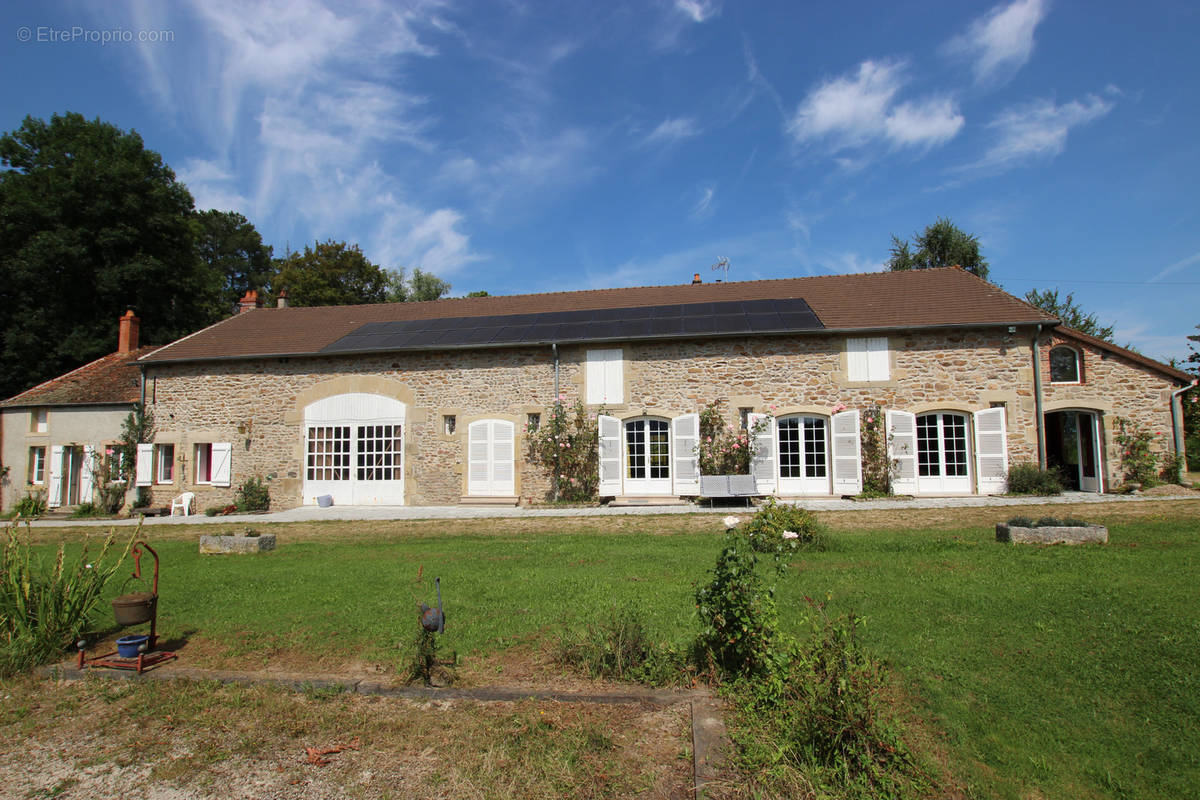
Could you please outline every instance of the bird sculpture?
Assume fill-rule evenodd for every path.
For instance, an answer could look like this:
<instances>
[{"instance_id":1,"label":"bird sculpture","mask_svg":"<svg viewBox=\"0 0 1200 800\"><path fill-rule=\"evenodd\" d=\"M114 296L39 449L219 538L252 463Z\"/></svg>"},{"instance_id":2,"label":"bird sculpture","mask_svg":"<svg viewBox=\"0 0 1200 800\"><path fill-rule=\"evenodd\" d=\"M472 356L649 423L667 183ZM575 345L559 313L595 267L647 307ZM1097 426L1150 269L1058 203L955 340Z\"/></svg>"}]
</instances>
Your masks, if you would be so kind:
<instances>
[{"instance_id":1,"label":"bird sculpture","mask_svg":"<svg viewBox=\"0 0 1200 800\"><path fill-rule=\"evenodd\" d=\"M435 582L437 593L437 608L432 608L424 603L419 603L419 610L422 628L427 631L433 633L444 633L445 623L445 617L442 608L442 602L440 590L440 577L436 577Z\"/></svg>"}]
</instances>

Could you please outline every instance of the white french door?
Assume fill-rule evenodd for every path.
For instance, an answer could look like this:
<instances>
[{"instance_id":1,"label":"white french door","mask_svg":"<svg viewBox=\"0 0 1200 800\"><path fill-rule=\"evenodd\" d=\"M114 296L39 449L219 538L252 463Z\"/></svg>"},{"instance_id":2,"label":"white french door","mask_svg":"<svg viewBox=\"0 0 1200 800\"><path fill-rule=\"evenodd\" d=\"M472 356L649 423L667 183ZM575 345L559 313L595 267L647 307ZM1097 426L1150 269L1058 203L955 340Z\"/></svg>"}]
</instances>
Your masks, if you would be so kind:
<instances>
[{"instance_id":1,"label":"white french door","mask_svg":"<svg viewBox=\"0 0 1200 800\"><path fill-rule=\"evenodd\" d=\"M780 417L777 421L779 479L778 490L779 495L831 495L828 422L824 417L807 416Z\"/></svg>"},{"instance_id":2,"label":"white french door","mask_svg":"<svg viewBox=\"0 0 1200 800\"><path fill-rule=\"evenodd\" d=\"M625 466L623 492L628 495L672 495L670 439L670 425L665 419L639 418L625 421L624 426L624 462Z\"/></svg>"},{"instance_id":3,"label":"white french door","mask_svg":"<svg viewBox=\"0 0 1200 800\"><path fill-rule=\"evenodd\" d=\"M917 464L917 492L937 494L971 493L972 489L969 471L970 455L968 449L968 421L966 415L955 413L933 413L916 416Z\"/></svg>"}]
</instances>

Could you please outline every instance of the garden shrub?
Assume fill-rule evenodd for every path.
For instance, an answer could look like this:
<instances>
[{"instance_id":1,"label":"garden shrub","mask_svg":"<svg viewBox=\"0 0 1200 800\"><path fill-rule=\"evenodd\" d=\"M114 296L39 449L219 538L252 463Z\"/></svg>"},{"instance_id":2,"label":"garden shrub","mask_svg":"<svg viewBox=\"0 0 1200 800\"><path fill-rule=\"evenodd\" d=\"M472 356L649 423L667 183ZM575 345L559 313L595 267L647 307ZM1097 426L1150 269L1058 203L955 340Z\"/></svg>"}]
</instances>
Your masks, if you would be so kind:
<instances>
[{"instance_id":1,"label":"garden shrub","mask_svg":"<svg viewBox=\"0 0 1200 800\"><path fill-rule=\"evenodd\" d=\"M1035 527L1057 527L1061 526L1061 522L1058 518L1050 516L1040 517L1036 522Z\"/></svg>"},{"instance_id":2,"label":"garden shrub","mask_svg":"<svg viewBox=\"0 0 1200 800\"><path fill-rule=\"evenodd\" d=\"M1185 484L1185 478L1184 474L1186 465L1184 460L1178 453L1172 452L1165 454L1162 458L1162 464L1160 474L1160 478L1164 483L1179 484Z\"/></svg>"},{"instance_id":3,"label":"garden shrub","mask_svg":"<svg viewBox=\"0 0 1200 800\"><path fill-rule=\"evenodd\" d=\"M1042 470L1037 463L1026 462L1014 464L1010 467L1007 479L1007 493L1017 495L1032 495L1045 496L1062 494L1064 486L1061 475L1058 470L1053 468Z\"/></svg>"},{"instance_id":4,"label":"garden shrub","mask_svg":"<svg viewBox=\"0 0 1200 800\"><path fill-rule=\"evenodd\" d=\"M47 504L42 492L30 492L18 500L14 506L15 516L19 518L36 518L41 516L47 512Z\"/></svg>"},{"instance_id":5,"label":"garden shrub","mask_svg":"<svg viewBox=\"0 0 1200 800\"><path fill-rule=\"evenodd\" d=\"M1121 452L1125 481L1138 484L1145 488L1150 488L1159 484L1159 457L1151 448L1153 434L1135 421L1122 417L1116 417L1117 431L1116 439Z\"/></svg>"},{"instance_id":6,"label":"garden shrub","mask_svg":"<svg viewBox=\"0 0 1200 800\"><path fill-rule=\"evenodd\" d=\"M597 499L599 486L597 415L589 413L578 398L572 407L567 407L565 396L560 394L542 417L538 428L525 427L527 457L530 463L537 465L552 479L552 499L574 502L583 502Z\"/></svg>"},{"instance_id":7,"label":"garden shrub","mask_svg":"<svg viewBox=\"0 0 1200 800\"><path fill-rule=\"evenodd\" d=\"M752 518L742 526L741 532L749 537L752 547L759 552L776 555L778 564L780 558L789 551L800 549L824 550L827 545L827 535L824 527L811 512L798 506L777 503L774 497L769 497Z\"/></svg>"},{"instance_id":8,"label":"garden shrub","mask_svg":"<svg viewBox=\"0 0 1200 800\"><path fill-rule=\"evenodd\" d=\"M1034 520L1028 517L1022 516L1014 516L1008 520L1006 524L1013 527L1018 527L1029 528L1036 527L1036 524Z\"/></svg>"},{"instance_id":9,"label":"garden shrub","mask_svg":"<svg viewBox=\"0 0 1200 800\"><path fill-rule=\"evenodd\" d=\"M1078 518L1068 517L1061 521L1062 526L1067 527L1087 527L1091 524Z\"/></svg>"},{"instance_id":10,"label":"garden shrub","mask_svg":"<svg viewBox=\"0 0 1200 800\"><path fill-rule=\"evenodd\" d=\"M678 652L658 644L651 634L638 608L632 604L621 607L613 607L595 621L587 625L581 633L567 634L558 641L556 657L560 663L582 669L593 677L632 681L652 685L664 685L679 682L683 667L683 661Z\"/></svg>"},{"instance_id":11,"label":"garden shrub","mask_svg":"<svg viewBox=\"0 0 1200 800\"><path fill-rule=\"evenodd\" d=\"M738 693L738 710L733 728L743 768L758 771L769 767L767 782L807 786L806 796L871 798L924 796L932 782L905 745L902 724L888 703L887 680L882 666L863 649L857 635L863 620L852 615L830 618L822 606L810 600L812 632L775 676L746 686L747 691Z\"/></svg>"},{"instance_id":12,"label":"garden shrub","mask_svg":"<svg viewBox=\"0 0 1200 800\"><path fill-rule=\"evenodd\" d=\"M696 449L700 473L704 475L749 475L754 453L754 436L760 433L770 423L766 420L761 420L748 431L740 431L725 422L724 400L717 400L706 405L699 414L699 440Z\"/></svg>"},{"instance_id":13,"label":"garden shrub","mask_svg":"<svg viewBox=\"0 0 1200 800\"><path fill-rule=\"evenodd\" d=\"M886 433L884 411L878 404L872 404L861 412L860 443L862 470L862 489L861 496L868 498L891 496L892 492L892 479L895 466L889 455Z\"/></svg>"},{"instance_id":14,"label":"garden shrub","mask_svg":"<svg viewBox=\"0 0 1200 800\"><path fill-rule=\"evenodd\" d=\"M269 510L270 502L269 490L260 477L252 477L239 486L235 495L235 504L238 512L263 511Z\"/></svg>"},{"instance_id":15,"label":"garden shrub","mask_svg":"<svg viewBox=\"0 0 1200 800\"><path fill-rule=\"evenodd\" d=\"M712 581L697 588L695 599L701 623L701 631L697 640L697 649L702 668L714 668L727 677L761 676L770 672L774 666L779 635L773 585L768 585L758 573L758 556L748 536L734 529L726 533L723 548L712 571Z\"/></svg>"},{"instance_id":16,"label":"garden shrub","mask_svg":"<svg viewBox=\"0 0 1200 800\"><path fill-rule=\"evenodd\" d=\"M104 507L91 502L80 503L70 514L70 518L88 518L107 517L109 514Z\"/></svg>"},{"instance_id":17,"label":"garden shrub","mask_svg":"<svg viewBox=\"0 0 1200 800\"><path fill-rule=\"evenodd\" d=\"M49 567L34 556L27 529L23 538L14 524L5 530L3 545L0 549L0 676L12 675L52 659L75 642L86 629L91 615L99 603L104 587L121 565L138 533L131 537L120 556L109 563L108 559L116 534L111 531L94 559L90 553L90 539L85 537L78 556L68 564L64 544L60 543L53 564Z\"/></svg>"}]
</instances>

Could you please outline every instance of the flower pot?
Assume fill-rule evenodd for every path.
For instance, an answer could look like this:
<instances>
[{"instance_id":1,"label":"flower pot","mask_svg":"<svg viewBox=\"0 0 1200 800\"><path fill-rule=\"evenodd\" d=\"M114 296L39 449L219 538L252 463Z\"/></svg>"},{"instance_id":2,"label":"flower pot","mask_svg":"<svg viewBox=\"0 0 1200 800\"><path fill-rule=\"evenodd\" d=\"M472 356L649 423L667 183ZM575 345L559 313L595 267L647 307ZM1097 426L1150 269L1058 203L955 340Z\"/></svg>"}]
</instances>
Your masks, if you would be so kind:
<instances>
[{"instance_id":1,"label":"flower pot","mask_svg":"<svg viewBox=\"0 0 1200 800\"><path fill-rule=\"evenodd\" d=\"M116 642L119 656L126 658L135 658L139 653L140 648L149 641L148 635L132 635L119 638Z\"/></svg>"}]
</instances>

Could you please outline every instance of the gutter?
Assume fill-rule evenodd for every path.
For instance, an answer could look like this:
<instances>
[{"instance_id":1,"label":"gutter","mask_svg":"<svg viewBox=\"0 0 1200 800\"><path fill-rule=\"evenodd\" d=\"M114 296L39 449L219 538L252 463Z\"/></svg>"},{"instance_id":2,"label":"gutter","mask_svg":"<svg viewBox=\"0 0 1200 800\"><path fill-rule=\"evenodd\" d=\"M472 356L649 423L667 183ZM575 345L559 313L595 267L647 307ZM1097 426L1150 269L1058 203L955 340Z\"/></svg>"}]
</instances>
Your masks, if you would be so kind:
<instances>
[{"instance_id":1,"label":"gutter","mask_svg":"<svg viewBox=\"0 0 1200 800\"><path fill-rule=\"evenodd\" d=\"M1032 341L1032 348L1034 384L1035 418L1039 468L1044 471L1047 467L1047 457L1044 424L1039 340L1043 325L1038 323Z\"/></svg>"},{"instance_id":2,"label":"gutter","mask_svg":"<svg viewBox=\"0 0 1200 800\"><path fill-rule=\"evenodd\" d=\"M1173 392L1169 402L1172 421L1174 446L1176 456L1184 455L1184 441L1185 435L1182 411L1182 402L1181 398L1184 393L1200 385L1200 379L1194 379L1191 383ZM1179 468L1186 473L1186 461ZM1183 475L1176 475L1176 480L1180 479Z\"/></svg>"}]
</instances>

